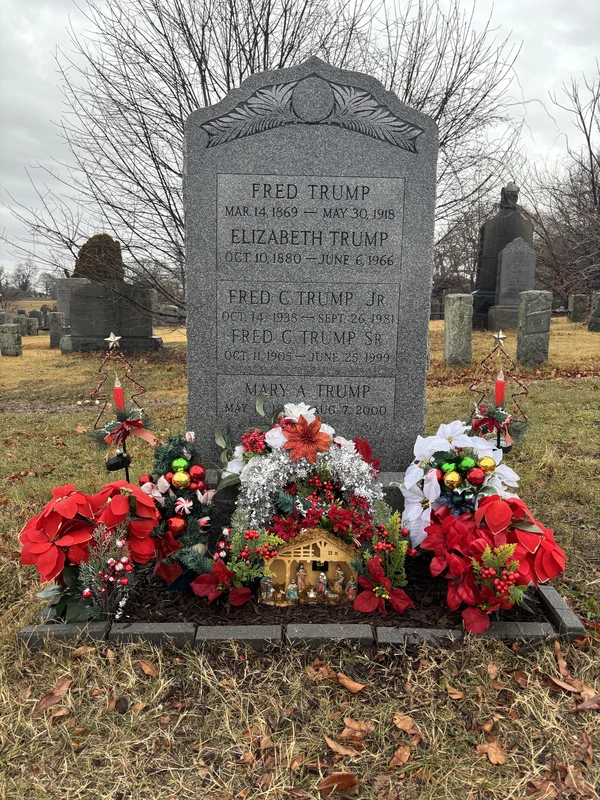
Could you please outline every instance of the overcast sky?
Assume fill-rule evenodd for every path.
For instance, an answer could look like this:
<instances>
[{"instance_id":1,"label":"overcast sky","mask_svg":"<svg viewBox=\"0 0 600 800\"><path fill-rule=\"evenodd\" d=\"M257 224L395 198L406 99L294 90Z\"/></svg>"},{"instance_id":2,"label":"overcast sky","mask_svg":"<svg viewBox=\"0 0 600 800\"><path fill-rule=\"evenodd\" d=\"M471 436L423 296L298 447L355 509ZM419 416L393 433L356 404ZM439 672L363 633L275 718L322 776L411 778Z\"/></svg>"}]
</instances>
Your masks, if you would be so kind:
<instances>
[{"instance_id":1,"label":"overcast sky","mask_svg":"<svg viewBox=\"0 0 600 800\"><path fill-rule=\"evenodd\" d=\"M52 157L59 160L65 157L65 150L52 123L59 120L62 102L53 55L57 46L68 52L70 44L66 30L70 20L77 31L84 31L86 23L72 0L0 0L0 203L10 203L9 194L28 207L37 203L25 170L39 161L50 166ZM525 119L524 144L530 160L554 159L565 151L565 136L574 134L568 115L556 112L548 103L548 91L558 91L562 83L594 69L594 59L600 55L600 0L501 0L494 6L493 17L500 38L511 32L513 41L522 44L513 91L516 115ZM17 238L25 233L2 204L0 208L0 233L9 238ZM476 0L476 21L483 21L493 7L489 0ZM0 241L0 263L10 268L16 259L9 247Z\"/></svg>"}]
</instances>

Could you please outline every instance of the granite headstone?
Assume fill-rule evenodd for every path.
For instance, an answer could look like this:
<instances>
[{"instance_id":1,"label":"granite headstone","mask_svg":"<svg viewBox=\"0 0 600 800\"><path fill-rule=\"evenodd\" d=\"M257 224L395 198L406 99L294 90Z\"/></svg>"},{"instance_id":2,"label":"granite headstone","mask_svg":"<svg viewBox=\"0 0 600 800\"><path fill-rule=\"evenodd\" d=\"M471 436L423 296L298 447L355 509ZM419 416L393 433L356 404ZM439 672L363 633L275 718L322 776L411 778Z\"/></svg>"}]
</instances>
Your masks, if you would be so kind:
<instances>
[{"instance_id":1,"label":"granite headstone","mask_svg":"<svg viewBox=\"0 0 600 800\"><path fill-rule=\"evenodd\" d=\"M0 355L7 357L17 357L22 355L22 340L19 325L15 324L0 324Z\"/></svg>"},{"instance_id":2,"label":"granite headstone","mask_svg":"<svg viewBox=\"0 0 600 800\"><path fill-rule=\"evenodd\" d=\"M521 292L533 290L535 283L535 274L536 254L534 248L521 237L517 237L500 252L498 259L498 269L496 285L495 305L488 310L488 326L489 330L513 329L517 327L518 321L519 296Z\"/></svg>"},{"instance_id":3,"label":"granite headstone","mask_svg":"<svg viewBox=\"0 0 600 800\"><path fill-rule=\"evenodd\" d=\"M217 423L231 426L234 437L258 419L253 408L261 393L269 410L288 402L308 402L342 435L368 437L385 470L396 470L411 459L415 437L423 431L433 248L437 130L431 118L407 107L369 75L336 69L314 57L297 67L253 75L217 105L192 112L186 123L185 180L188 371L188 426L196 432L205 455L215 458L214 429Z\"/></svg>"},{"instance_id":4,"label":"granite headstone","mask_svg":"<svg viewBox=\"0 0 600 800\"><path fill-rule=\"evenodd\" d=\"M533 224L519 212L518 205L519 187L512 182L501 189L500 209L494 217L488 220L481 226L476 278L476 289L474 293L474 328L488 328L488 309L496 303L496 290L499 254L511 242L519 237L531 246L533 235Z\"/></svg>"},{"instance_id":5,"label":"granite headstone","mask_svg":"<svg viewBox=\"0 0 600 800\"><path fill-rule=\"evenodd\" d=\"M0 324L6 324L8 315L7 312L3 311L0 311Z\"/></svg>"},{"instance_id":6,"label":"granite headstone","mask_svg":"<svg viewBox=\"0 0 600 800\"><path fill-rule=\"evenodd\" d=\"M444 299L444 361L451 365L470 365L472 361L472 332L473 298L472 294L447 294Z\"/></svg>"},{"instance_id":7,"label":"granite headstone","mask_svg":"<svg viewBox=\"0 0 600 800\"><path fill-rule=\"evenodd\" d=\"M578 323L584 322L586 316L588 296L584 294L574 294L569 296L568 301L568 321Z\"/></svg>"},{"instance_id":8,"label":"granite headstone","mask_svg":"<svg viewBox=\"0 0 600 800\"><path fill-rule=\"evenodd\" d=\"M56 281L56 311L64 314L66 327L70 325L70 316L71 294L76 288L89 285L91 281L86 278L61 278Z\"/></svg>"},{"instance_id":9,"label":"granite headstone","mask_svg":"<svg viewBox=\"0 0 600 800\"><path fill-rule=\"evenodd\" d=\"M520 299L517 336L517 361L524 366L532 366L547 361L548 357L552 306L552 291L527 291L520 294Z\"/></svg>"},{"instance_id":10,"label":"granite headstone","mask_svg":"<svg viewBox=\"0 0 600 800\"><path fill-rule=\"evenodd\" d=\"M590 315L588 321L588 330L592 332L600 332L600 292L592 293Z\"/></svg>"},{"instance_id":11,"label":"granite headstone","mask_svg":"<svg viewBox=\"0 0 600 800\"><path fill-rule=\"evenodd\" d=\"M60 341L65 333L65 317L63 312L48 312L47 317L50 336L50 349L58 349L60 345Z\"/></svg>"}]
</instances>

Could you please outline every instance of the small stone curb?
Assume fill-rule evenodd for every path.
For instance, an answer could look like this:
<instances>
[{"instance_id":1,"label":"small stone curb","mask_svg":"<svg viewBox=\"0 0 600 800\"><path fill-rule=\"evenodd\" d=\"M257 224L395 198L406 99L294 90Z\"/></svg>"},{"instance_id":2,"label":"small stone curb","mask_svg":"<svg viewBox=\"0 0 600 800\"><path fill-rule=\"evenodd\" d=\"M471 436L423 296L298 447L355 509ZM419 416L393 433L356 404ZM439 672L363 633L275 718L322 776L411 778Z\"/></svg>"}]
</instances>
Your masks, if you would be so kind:
<instances>
[{"instance_id":1,"label":"small stone curb","mask_svg":"<svg viewBox=\"0 0 600 800\"><path fill-rule=\"evenodd\" d=\"M63 642L75 641L79 639L94 640L94 641L103 640L107 637L110 627L109 622L88 622L90 623L48 624L27 626L18 632L18 639L31 650L44 649L45 639L50 638Z\"/></svg>"},{"instance_id":2,"label":"small stone curb","mask_svg":"<svg viewBox=\"0 0 600 800\"><path fill-rule=\"evenodd\" d=\"M581 621L568 605L564 599L554 587L550 586L539 586L537 591L541 602L547 615L551 621L556 627L561 635L569 640L575 639L585 635L585 629Z\"/></svg>"},{"instance_id":3,"label":"small stone curb","mask_svg":"<svg viewBox=\"0 0 600 800\"><path fill-rule=\"evenodd\" d=\"M283 630L281 625L250 625L246 626L197 626L194 645L197 649L207 643L218 641L222 642L229 641L243 642L258 650L262 651L275 644L281 643L283 636Z\"/></svg>"},{"instance_id":4,"label":"small stone curb","mask_svg":"<svg viewBox=\"0 0 600 800\"><path fill-rule=\"evenodd\" d=\"M333 640L345 640L365 646L372 646L374 642L374 632L371 624L348 624L333 623L329 624L290 624L286 626L286 640L292 644L302 642L309 644L323 644Z\"/></svg>"},{"instance_id":5,"label":"small stone curb","mask_svg":"<svg viewBox=\"0 0 600 800\"><path fill-rule=\"evenodd\" d=\"M182 649L186 644L194 645L196 630L196 625L191 623L116 623L112 625L107 639L112 642L130 642L147 641L158 644L166 644L170 643Z\"/></svg>"},{"instance_id":6,"label":"small stone curb","mask_svg":"<svg viewBox=\"0 0 600 800\"><path fill-rule=\"evenodd\" d=\"M258 651L282 642L294 644L324 644L333 640L345 640L353 644L370 647L376 643L382 646L427 642L442 644L446 640L458 641L464 637L463 630L373 626L367 623L289 624L284 631L282 625L197 626L191 623L116 623L111 627L108 622L73 623L69 624L52 623L55 614L53 600L35 619L45 624L27 625L18 632L18 640L33 650L44 648L44 639L52 638L62 641L73 641L83 638L98 640L107 638L112 642L150 641L156 644L171 643L179 648L189 644L199 648L208 642L232 640L247 643ZM585 635L585 627L554 587L541 586L536 590L550 622L516 622L492 621L489 629L480 637L489 639L514 640L542 640L559 636L572 640Z\"/></svg>"}]
</instances>

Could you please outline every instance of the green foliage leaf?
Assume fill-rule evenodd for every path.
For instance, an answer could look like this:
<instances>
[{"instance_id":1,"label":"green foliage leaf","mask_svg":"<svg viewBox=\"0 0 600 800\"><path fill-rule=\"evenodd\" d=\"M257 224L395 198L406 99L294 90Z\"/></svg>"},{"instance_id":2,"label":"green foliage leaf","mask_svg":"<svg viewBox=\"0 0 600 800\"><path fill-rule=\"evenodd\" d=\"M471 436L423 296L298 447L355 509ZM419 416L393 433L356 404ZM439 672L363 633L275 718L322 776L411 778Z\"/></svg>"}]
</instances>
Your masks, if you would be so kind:
<instances>
[{"instance_id":1,"label":"green foliage leaf","mask_svg":"<svg viewBox=\"0 0 600 800\"><path fill-rule=\"evenodd\" d=\"M70 592L76 593L78 589L79 566L68 566L63 569L62 577L65 583Z\"/></svg>"},{"instance_id":2,"label":"green foliage leaf","mask_svg":"<svg viewBox=\"0 0 600 800\"><path fill-rule=\"evenodd\" d=\"M217 491L220 491L231 486L236 486L239 482L239 475L235 474L230 474L223 478L222 478L217 487Z\"/></svg>"},{"instance_id":3,"label":"green foliage leaf","mask_svg":"<svg viewBox=\"0 0 600 800\"><path fill-rule=\"evenodd\" d=\"M265 398L264 394L262 392L258 395L255 406L257 413L262 417L266 417L264 406L264 402Z\"/></svg>"},{"instance_id":4,"label":"green foliage leaf","mask_svg":"<svg viewBox=\"0 0 600 800\"><path fill-rule=\"evenodd\" d=\"M62 595L65 592L64 587L56 584L44 588L40 592L36 593L35 597L42 599L50 599L54 597Z\"/></svg>"},{"instance_id":5,"label":"green foliage leaf","mask_svg":"<svg viewBox=\"0 0 600 800\"><path fill-rule=\"evenodd\" d=\"M295 506L295 500L293 496L286 492L280 489L275 504L277 510L284 514L289 514L293 513Z\"/></svg>"},{"instance_id":6,"label":"green foliage leaf","mask_svg":"<svg viewBox=\"0 0 600 800\"><path fill-rule=\"evenodd\" d=\"M513 523L513 527L517 528L524 531L529 532L541 534L542 530L540 527L533 523L522 520L518 520Z\"/></svg>"},{"instance_id":7,"label":"green foliage leaf","mask_svg":"<svg viewBox=\"0 0 600 800\"><path fill-rule=\"evenodd\" d=\"M218 446L223 449L227 449L227 444L222 431L221 427L217 427L215 431L215 441Z\"/></svg>"}]
</instances>

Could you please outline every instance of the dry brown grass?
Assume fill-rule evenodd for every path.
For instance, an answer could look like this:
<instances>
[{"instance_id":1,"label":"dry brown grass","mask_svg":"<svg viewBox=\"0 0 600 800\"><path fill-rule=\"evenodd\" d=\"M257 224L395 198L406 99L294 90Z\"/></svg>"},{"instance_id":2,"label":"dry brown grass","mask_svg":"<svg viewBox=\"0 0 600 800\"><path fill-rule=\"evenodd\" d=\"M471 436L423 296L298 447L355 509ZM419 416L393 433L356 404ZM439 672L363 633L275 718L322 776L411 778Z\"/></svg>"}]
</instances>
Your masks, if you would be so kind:
<instances>
[{"instance_id":1,"label":"dry brown grass","mask_svg":"<svg viewBox=\"0 0 600 800\"><path fill-rule=\"evenodd\" d=\"M101 458L75 429L92 424L92 410L76 411L75 401L86 398L94 384L99 360L92 355L63 356L47 349L48 337L24 338L24 358L0 361L0 441L4 457L0 461L0 796L10 798L139 800L181 798L317 798L317 782L329 769L354 771L361 779L358 797L391 800L509 800L528 797L527 786L555 761L577 767L591 785L600 781L596 752L600 750L600 711L573 714L570 694L548 687L545 675L559 677L554 650L546 645L514 652L503 644L472 639L461 649L441 651L424 648L395 656L324 648L322 659L369 687L355 696L331 681L312 683L305 670L315 654L282 649L265 656L230 647L213 647L204 654L146 647L105 647L74 661L71 648L51 644L46 652L31 654L16 646L16 633L44 604L34 596L39 587L33 569L19 567L17 534L21 524L47 500L52 486L74 480L88 491L106 479ZM569 557L567 574L561 589L590 625L600 623L600 428L598 424L600 378L577 379L574 361L589 375L597 375L600 336L560 320L553 329L551 363L535 377L528 406L532 426L522 448L510 455L509 462L522 476L522 494L536 514L554 528ZM149 390L147 404L159 433L182 428L185 415L184 331L163 331L168 346L163 353L133 360L137 374ZM439 324L433 323L428 428L467 414L471 404L467 377L441 364ZM322 734L337 736L345 716L376 723L358 757L343 756L336 764ZM600 648L591 635L585 647L563 647L572 674L600 691ZM426 737L412 752L404 769L389 766L394 749L409 740L390 721L396 710L409 714ZM32 716L35 702L63 676L74 681L60 706L72 712L51 725L52 709L43 717ZM506 765L493 765L475 749L489 738L497 738L507 751ZM591 766L579 761L584 734L591 738L593 757ZM158 665L158 678L144 676L137 663L141 656ZM139 446L133 477L148 469L148 452ZM489 334L475 334L474 349L482 357L491 340ZM530 676L525 690L511 675L518 668ZM450 700L445 682L465 693L461 700ZM553 369L570 371L572 378L550 381ZM290 769L294 756L303 755L299 770ZM487 664L498 666L498 676L491 679ZM495 725L488 735L481 727L492 719Z\"/></svg>"}]
</instances>

